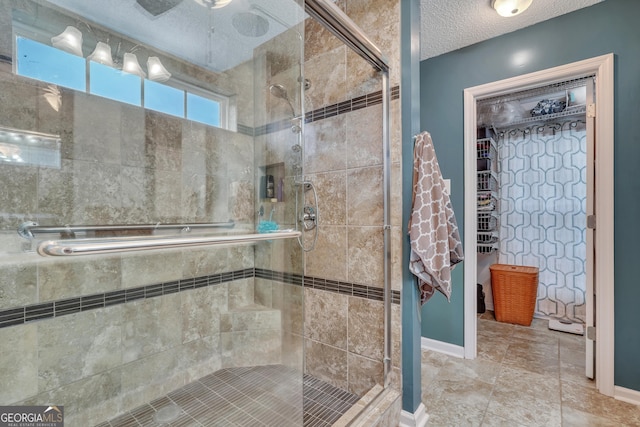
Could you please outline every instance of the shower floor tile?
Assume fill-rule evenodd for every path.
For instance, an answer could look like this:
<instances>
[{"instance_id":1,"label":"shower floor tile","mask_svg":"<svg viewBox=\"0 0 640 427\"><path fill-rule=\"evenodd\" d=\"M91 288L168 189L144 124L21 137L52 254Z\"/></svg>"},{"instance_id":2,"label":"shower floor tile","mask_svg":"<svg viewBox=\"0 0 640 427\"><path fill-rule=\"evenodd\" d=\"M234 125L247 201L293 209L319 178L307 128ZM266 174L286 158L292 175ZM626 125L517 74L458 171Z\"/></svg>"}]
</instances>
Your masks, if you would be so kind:
<instances>
[{"instance_id":1,"label":"shower floor tile","mask_svg":"<svg viewBox=\"0 0 640 427\"><path fill-rule=\"evenodd\" d=\"M306 374L302 380L303 396L299 393L300 381L298 373L281 365L256 366L255 367L222 369L107 422L101 423L100 427L158 426L221 427L241 427L256 426L293 427L300 426L299 407L303 404L303 427L329 427L359 400L358 396L347 392Z\"/></svg>"}]
</instances>

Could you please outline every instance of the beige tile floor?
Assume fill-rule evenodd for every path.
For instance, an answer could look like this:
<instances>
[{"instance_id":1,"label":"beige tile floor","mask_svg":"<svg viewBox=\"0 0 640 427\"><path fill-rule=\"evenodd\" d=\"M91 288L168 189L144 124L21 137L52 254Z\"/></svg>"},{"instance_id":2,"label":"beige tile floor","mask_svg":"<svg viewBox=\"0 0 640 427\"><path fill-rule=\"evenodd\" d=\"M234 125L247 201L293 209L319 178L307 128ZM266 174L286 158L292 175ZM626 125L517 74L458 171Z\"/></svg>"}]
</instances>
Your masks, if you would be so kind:
<instances>
[{"instance_id":1,"label":"beige tile floor","mask_svg":"<svg viewBox=\"0 0 640 427\"><path fill-rule=\"evenodd\" d=\"M589 426L640 426L640 406L631 405L597 393L593 382L584 377L584 344L582 336L548 330L548 321L535 319L530 327L526 327L496 322L491 312L487 312L478 318L478 357L474 360L466 360L430 351L422 351L422 400L430 417L428 426L510 426L578 427Z\"/></svg>"}]
</instances>

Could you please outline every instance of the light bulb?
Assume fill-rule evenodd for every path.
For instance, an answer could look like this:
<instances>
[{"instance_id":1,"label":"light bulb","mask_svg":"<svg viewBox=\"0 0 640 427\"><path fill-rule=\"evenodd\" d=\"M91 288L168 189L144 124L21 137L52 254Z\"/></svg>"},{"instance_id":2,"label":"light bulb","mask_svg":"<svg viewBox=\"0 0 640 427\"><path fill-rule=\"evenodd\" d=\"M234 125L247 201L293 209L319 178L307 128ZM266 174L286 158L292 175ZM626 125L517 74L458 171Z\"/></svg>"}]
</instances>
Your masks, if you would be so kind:
<instances>
[{"instance_id":1,"label":"light bulb","mask_svg":"<svg viewBox=\"0 0 640 427\"><path fill-rule=\"evenodd\" d=\"M53 46L64 51L74 54L78 56L83 56L82 51L82 33L76 28L72 26L67 26L65 30L60 34L51 38L52 47Z\"/></svg>"},{"instance_id":2,"label":"light bulb","mask_svg":"<svg viewBox=\"0 0 640 427\"><path fill-rule=\"evenodd\" d=\"M122 70L128 73L137 75L143 78L147 76L142 69L134 53L125 53L123 57L123 66Z\"/></svg>"},{"instance_id":3,"label":"light bulb","mask_svg":"<svg viewBox=\"0 0 640 427\"><path fill-rule=\"evenodd\" d=\"M232 0L193 0L195 1L199 4L206 7L213 8L211 9L221 8L229 4Z\"/></svg>"},{"instance_id":4,"label":"light bulb","mask_svg":"<svg viewBox=\"0 0 640 427\"><path fill-rule=\"evenodd\" d=\"M492 0L492 6L496 11L500 15L504 17L509 17L517 15L525 11L531 4L533 0Z\"/></svg>"},{"instance_id":5,"label":"light bulb","mask_svg":"<svg viewBox=\"0 0 640 427\"><path fill-rule=\"evenodd\" d=\"M162 82L167 80L171 77L171 73L167 71L160 61L159 57L149 57L147 63L147 70L149 75L149 79L154 81L158 81Z\"/></svg>"},{"instance_id":6,"label":"light bulb","mask_svg":"<svg viewBox=\"0 0 640 427\"><path fill-rule=\"evenodd\" d=\"M113 60L111 54L111 47L107 44L103 42L98 42L92 54L87 57L89 60L113 67Z\"/></svg>"}]
</instances>

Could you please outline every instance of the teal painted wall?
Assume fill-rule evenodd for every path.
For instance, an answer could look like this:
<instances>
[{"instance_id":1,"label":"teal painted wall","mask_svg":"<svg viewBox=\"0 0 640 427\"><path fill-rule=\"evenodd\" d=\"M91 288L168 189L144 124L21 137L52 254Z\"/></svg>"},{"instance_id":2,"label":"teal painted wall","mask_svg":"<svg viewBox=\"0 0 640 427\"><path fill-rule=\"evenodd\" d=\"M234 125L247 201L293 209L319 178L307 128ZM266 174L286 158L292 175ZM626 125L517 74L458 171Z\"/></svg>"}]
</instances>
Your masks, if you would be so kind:
<instances>
[{"instance_id":1,"label":"teal painted wall","mask_svg":"<svg viewBox=\"0 0 640 427\"><path fill-rule=\"evenodd\" d=\"M459 225L463 228L463 89L470 87L610 53L615 53L615 145L614 150L615 208L615 385L640 390L640 301L640 279L635 267L638 262L640 236L640 122L640 0L607 0L596 5L502 36L462 49L421 62L421 128L431 132L443 175L452 179L452 201ZM452 303L447 304L445 299L437 296L423 307L422 330L423 336L463 346L463 278L461 267L455 270ZM520 52L527 52L529 60L515 65L513 58Z\"/></svg>"},{"instance_id":2,"label":"teal painted wall","mask_svg":"<svg viewBox=\"0 0 640 427\"><path fill-rule=\"evenodd\" d=\"M419 58L420 48L419 41L420 15L419 0L401 0L401 84L402 138L402 170L412 170L412 149L412 137L420 130L420 104L419 89L420 79ZM409 239L405 238L402 249L403 258L402 319L402 410L415 415L421 403L421 336L420 313L418 309L420 297L414 282L414 278L409 271ZM402 178L403 196L403 230L407 230L411 207L412 175L404 174Z\"/></svg>"}]
</instances>

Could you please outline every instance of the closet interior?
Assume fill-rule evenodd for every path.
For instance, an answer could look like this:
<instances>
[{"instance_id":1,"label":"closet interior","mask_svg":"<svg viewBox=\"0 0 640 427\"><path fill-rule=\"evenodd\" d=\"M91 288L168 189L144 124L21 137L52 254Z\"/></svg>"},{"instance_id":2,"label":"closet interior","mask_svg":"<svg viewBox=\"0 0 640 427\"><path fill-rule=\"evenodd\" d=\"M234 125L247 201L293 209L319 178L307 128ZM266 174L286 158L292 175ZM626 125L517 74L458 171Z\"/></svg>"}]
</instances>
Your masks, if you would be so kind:
<instances>
[{"instance_id":1,"label":"closet interior","mask_svg":"<svg viewBox=\"0 0 640 427\"><path fill-rule=\"evenodd\" d=\"M587 111L593 97L593 75L573 80L483 100L478 102L477 133L477 281L484 293L484 304L488 310L493 310L490 270L491 265L500 263L522 266L533 266L539 269L537 298L534 316L559 322L567 332L581 333L586 317L586 276L587 143L588 139ZM479 288L478 307L482 306L482 294Z\"/></svg>"}]
</instances>

